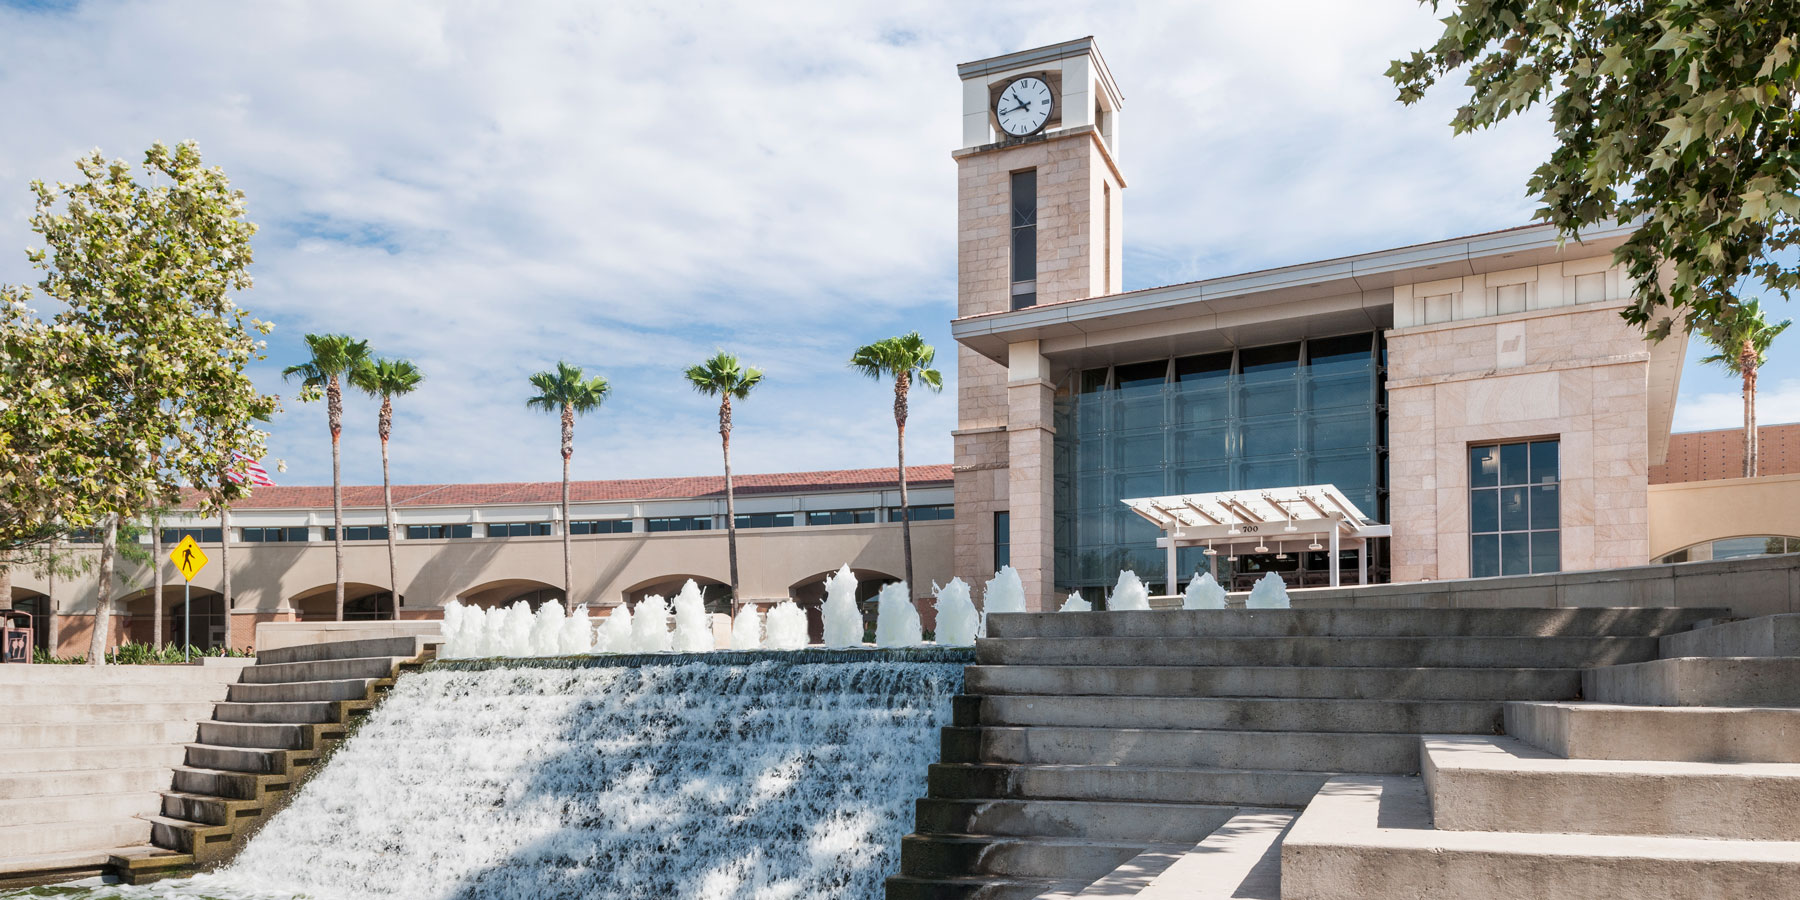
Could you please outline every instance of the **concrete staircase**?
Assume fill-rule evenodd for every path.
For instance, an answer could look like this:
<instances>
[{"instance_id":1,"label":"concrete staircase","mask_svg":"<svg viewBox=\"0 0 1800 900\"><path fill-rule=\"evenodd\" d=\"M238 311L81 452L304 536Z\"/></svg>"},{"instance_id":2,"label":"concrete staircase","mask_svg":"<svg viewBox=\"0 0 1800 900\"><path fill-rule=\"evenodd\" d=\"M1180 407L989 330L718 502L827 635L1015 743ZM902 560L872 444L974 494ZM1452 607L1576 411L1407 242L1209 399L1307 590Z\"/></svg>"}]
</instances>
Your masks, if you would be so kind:
<instances>
[{"instance_id":1,"label":"concrete staircase","mask_svg":"<svg viewBox=\"0 0 1800 900\"><path fill-rule=\"evenodd\" d=\"M1343 777L1328 783L1294 826L1283 847L1284 896L1298 900L1439 896L1489 900L1527 896L1558 900L1624 900L1628 898L1800 897L1800 640L1800 616L1776 616L1715 625L1663 637L1660 649L1680 656L1595 669L1583 674L1586 702L1508 702L1503 715L1507 736L1433 736L1422 739L1422 777Z\"/></svg>"},{"instance_id":2,"label":"concrete staircase","mask_svg":"<svg viewBox=\"0 0 1800 900\"><path fill-rule=\"evenodd\" d=\"M199 725L197 739L186 744L168 789L159 792L159 809L142 817L149 823L152 849L113 856L112 865L125 880L136 883L184 867L210 865L225 859L270 815L280 808L304 779L405 670L416 668L434 656L437 638L405 636L295 646L262 653Z\"/></svg>"},{"instance_id":3,"label":"concrete staircase","mask_svg":"<svg viewBox=\"0 0 1800 900\"><path fill-rule=\"evenodd\" d=\"M1557 609L1331 609L1053 613L992 616L942 742L942 761L931 769L927 796L917 802L916 832L904 839L900 873L888 881L888 898L1282 897L1282 843L1297 814L1339 773L1403 776L1421 771L1421 735L1496 736L1512 701L1566 701L1580 697L1583 668L1654 660L1662 637L1722 614L1722 610L1639 608Z\"/></svg>"},{"instance_id":4,"label":"concrete staircase","mask_svg":"<svg viewBox=\"0 0 1800 900\"><path fill-rule=\"evenodd\" d=\"M0 666L0 887L99 874L117 849L149 842L152 826L141 817L158 811L160 790L168 786L171 768L182 761L184 744L194 738L196 721L208 717L239 674L237 668L218 666L29 666Z\"/></svg>"}]
</instances>

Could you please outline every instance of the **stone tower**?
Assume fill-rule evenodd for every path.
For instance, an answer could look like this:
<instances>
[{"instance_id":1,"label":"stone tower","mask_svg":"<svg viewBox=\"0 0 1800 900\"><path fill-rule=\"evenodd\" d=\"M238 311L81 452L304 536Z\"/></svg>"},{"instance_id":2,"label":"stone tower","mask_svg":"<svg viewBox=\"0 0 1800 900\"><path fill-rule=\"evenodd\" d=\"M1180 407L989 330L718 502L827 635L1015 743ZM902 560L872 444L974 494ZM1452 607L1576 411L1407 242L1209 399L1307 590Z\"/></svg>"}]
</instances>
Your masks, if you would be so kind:
<instances>
[{"instance_id":1,"label":"stone tower","mask_svg":"<svg viewBox=\"0 0 1800 900\"><path fill-rule=\"evenodd\" d=\"M962 146L952 154L958 165L958 318L1024 310L1121 291L1122 178L1117 161L1122 98L1092 37L963 64L957 68L963 84ZM963 347L958 348L958 426L955 433L956 573L984 578L1004 559L1020 571L1030 608L1048 608L1053 590L1052 409L1056 378L1033 341L1011 345L1005 367Z\"/></svg>"}]
</instances>

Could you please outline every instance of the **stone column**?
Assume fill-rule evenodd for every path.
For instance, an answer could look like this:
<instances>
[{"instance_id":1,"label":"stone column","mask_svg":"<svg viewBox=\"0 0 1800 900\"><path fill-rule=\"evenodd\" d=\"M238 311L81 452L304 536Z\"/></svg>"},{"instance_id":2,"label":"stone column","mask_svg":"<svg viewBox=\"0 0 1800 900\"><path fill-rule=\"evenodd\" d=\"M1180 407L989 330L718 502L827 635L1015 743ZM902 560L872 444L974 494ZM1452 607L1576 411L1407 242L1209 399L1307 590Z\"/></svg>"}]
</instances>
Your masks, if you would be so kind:
<instances>
[{"instance_id":1,"label":"stone column","mask_svg":"<svg viewBox=\"0 0 1800 900\"><path fill-rule=\"evenodd\" d=\"M1011 563L1023 581L1027 607L1034 611L1054 609L1053 484L1053 411L1054 387L1049 378L1049 363L1041 354L1038 340L1014 343L1009 347L1007 424Z\"/></svg>"}]
</instances>

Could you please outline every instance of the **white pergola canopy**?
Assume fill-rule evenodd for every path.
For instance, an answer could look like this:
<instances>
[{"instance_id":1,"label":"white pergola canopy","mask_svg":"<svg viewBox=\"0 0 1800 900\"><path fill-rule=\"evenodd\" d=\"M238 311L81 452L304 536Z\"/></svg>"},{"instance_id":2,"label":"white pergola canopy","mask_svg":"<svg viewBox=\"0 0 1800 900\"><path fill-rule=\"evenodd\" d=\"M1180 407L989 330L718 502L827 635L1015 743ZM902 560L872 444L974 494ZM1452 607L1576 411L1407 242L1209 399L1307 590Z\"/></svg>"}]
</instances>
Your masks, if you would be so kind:
<instances>
[{"instance_id":1,"label":"white pergola canopy","mask_svg":"<svg viewBox=\"0 0 1800 900\"><path fill-rule=\"evenodd\" d=\"M1331 585L1339 585L1338 551L1347 545L1357 550L1360 583L1367 583L1367 543L1372 538L1392 536L1391 526L1375 523L1333 485L1304 486L1188 494L1122 500L1129 508L1165 532L1156 544L1168 551L1169 594L1179 591L1176 552L1180 546L1203 546L1230 553L1239 547L1259 548L1308 541L1308 546L1329 542ZM1209 562L1217 556L1209 553Z\"/></svg>"}]
</instances>

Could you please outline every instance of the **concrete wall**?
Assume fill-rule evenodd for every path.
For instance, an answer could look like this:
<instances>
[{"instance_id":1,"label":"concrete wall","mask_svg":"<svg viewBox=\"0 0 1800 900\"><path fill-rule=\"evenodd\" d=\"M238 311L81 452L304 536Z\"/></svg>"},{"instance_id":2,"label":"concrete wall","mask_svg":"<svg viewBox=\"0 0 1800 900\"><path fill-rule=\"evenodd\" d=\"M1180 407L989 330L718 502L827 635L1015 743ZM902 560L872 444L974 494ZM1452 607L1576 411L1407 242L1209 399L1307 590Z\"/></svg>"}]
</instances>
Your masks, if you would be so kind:
<instances>
[{"instance_id":1,"label":"concrete wall","mask_svg":"<svg viewBox=\"0 0 1800 900\"><path fill-rule=\"evenodd\" d=\"M1777 475L1750 479L1738 478L1653 485L1649 487L1649 538L1647 559L1655 559L1696 544L1726 538L1765 535L1800 536L1800 475Z\"/></svg>"}]
</instances>

